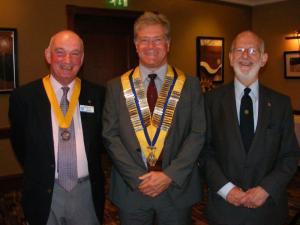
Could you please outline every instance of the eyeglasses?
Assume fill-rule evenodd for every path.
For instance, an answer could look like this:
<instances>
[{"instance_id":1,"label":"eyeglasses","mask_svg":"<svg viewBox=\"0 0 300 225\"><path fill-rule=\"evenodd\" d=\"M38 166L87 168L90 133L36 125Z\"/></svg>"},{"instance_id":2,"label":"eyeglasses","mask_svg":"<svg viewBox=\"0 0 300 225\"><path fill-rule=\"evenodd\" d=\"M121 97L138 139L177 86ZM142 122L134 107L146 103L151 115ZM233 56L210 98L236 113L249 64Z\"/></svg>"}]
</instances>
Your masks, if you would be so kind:
<instances>
[{"instance_id":1,"label":"eyeglasses","mask_svg":"<svg viewBox=\"0 0 300 225\"><path fill-rule=\"evenodd\" d=\"M149 38L147 37L142 37L137 39L138 44L143 45L149 45L150 43L154 45L161 45L166 42L166 37L162 36L160 37Z\"/></svg>"},{"instance_id":2,"label":"eyeglasses","mask_svg":"<svg viewBox=\"0 0 300 225\"><path fill-rule=\"evenodd\" d=\"M251 56L257 56L260 52L261 51L257 49L252 47L250 48L244 48L240 47L242 48L237 48L231 49L233 50L231 51L237 55L242 55L246 50L247 52L247 54Z\"/></svg>"}]
</instances>

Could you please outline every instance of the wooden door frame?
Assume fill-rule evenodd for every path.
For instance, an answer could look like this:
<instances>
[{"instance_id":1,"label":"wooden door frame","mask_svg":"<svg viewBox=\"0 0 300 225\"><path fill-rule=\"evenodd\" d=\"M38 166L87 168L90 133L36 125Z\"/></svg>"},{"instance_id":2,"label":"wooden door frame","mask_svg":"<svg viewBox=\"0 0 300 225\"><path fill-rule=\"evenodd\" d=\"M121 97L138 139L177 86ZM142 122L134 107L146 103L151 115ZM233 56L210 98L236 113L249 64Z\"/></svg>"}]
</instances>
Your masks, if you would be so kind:
<instances>
[{"instance_id":1,"label":"wooden door frame","mask_svg":"<svg viewBox=\"0 0 300 225\"><path fill-rule=\"evenodd\" d=\"M76 31L75 22L75 17L79 15L88 15L93 16L112 17L123 18L125 19L127 18L134 19L140 16L143 12L141 11L121 10L108 9L98 8L84 7L72 5L66 5L67 19L67 27L68 29Z\"/></svg>"}]
</instances>

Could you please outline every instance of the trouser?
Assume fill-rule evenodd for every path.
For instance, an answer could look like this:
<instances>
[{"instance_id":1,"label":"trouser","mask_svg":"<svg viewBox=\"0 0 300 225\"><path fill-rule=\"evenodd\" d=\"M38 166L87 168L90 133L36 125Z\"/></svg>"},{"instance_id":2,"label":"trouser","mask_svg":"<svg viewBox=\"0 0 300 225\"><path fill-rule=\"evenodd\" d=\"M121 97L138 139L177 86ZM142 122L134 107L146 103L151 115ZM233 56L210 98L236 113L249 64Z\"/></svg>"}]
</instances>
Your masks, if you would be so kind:
<instances>
[{"instance_id":1,"label":"trouser","mask_svg":"<svg viewBox=\"0 0 300 225\"><path fill-rule=\"evenodd\" d=\"M191 225L191 215L192 207L181 208L177 208L173 203L170 198L167 192L164 192L158 196L153 198L145 196L145 198L141 207L137 209L121 209L119 210L121 225L154 225L152 224L161 225Z\"/></svg>"},{"instance_id":2,"label":"trouser","mask_svg":"<svg viewBox=\"0 0 300 225\"><path fill-rule=\"evenodd\" d=\"M100 225L96 215L92 197L90 180L86 179L75 186L74 189L69 192L66 191L55 181L51 206L51 209L47 224L48 225Z\"/></svg>"}]
</instances>

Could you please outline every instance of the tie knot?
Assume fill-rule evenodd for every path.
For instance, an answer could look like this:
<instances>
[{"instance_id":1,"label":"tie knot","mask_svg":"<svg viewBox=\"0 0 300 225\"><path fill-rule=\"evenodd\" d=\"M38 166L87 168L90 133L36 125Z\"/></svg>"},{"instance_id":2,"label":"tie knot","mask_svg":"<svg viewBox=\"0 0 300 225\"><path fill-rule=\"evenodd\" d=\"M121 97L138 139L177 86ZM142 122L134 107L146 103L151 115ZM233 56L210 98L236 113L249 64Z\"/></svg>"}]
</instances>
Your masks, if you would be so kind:
<instances>
[{"instance_id":1,"label":"tie knot","mask_svg":"<svg viewBox=\"0 0 300 225\"><path fill-rule=\"evenodd\" d=\"M244 95L247 95L245 96L249 95L250 91L251 93L251 89L247 87L247 88L244 89Z\"/></svg>"},{"instance_id":2,"label":"tie knot","mask_svg":"<svg viewBox=\"0 0 300 225\"><path fill-rule=\"evenodd\" d=\"M157 74L149 74L148 76L151 80L155 81L154 80L157 76Z\"/></svg>"},{"instance_id":3,"label":"tie knot","mask_svg":"<svg viewBox=\"0 0 300 225\"><path fill-rule=\"evenodd\" d=\"M65 86L61 88L63 91L63 96L67 96L67 94L70 88L66 86Z\"/></svg>"}]
</instances>

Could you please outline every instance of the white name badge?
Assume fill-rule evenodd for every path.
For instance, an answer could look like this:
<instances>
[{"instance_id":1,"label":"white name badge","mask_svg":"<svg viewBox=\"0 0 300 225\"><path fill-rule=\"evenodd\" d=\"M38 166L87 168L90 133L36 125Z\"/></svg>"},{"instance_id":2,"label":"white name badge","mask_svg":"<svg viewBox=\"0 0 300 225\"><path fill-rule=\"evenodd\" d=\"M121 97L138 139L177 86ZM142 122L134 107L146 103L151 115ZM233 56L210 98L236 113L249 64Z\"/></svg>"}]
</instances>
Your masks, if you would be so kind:
<instances>
[{"instance_id":1,"label":"white name badge","mask_svg":"<svg viewBox=\"0 0 300 225\"><path fill-rule=\"evenodd\" d=\"M93 113L94 113L94 106L82 105L80 105L80 112Z\"/></svg>"}]
</instances>

